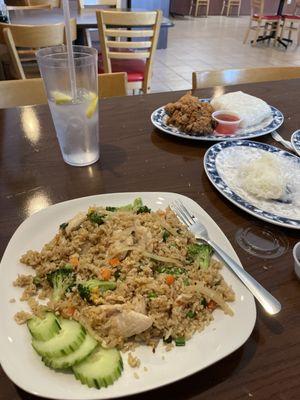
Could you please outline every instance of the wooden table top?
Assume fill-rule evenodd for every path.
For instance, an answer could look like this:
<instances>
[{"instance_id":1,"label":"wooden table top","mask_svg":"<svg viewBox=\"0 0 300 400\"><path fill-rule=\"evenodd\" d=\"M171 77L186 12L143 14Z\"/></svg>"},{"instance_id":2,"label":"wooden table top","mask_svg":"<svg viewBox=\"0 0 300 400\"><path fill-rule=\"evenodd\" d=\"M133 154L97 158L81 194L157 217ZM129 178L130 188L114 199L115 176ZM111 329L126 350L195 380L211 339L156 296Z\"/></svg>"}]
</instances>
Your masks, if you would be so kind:
<instances>
[{"instance_id":1,"label":"wooden table top","mask_svg":"<svg viewBox=\"0 0 300 400\"><path fill-rule=\"evenodd\" d=\"M63 14L63 10L60 8L52 8L54 9L27 10L23 11L15 10L9 12L10 18L12 24L30 25L51 24L58 23L64 21ZM94 6L91 8L86 7L79 12L76 6L70 6L70 14L72 18L76 18L77 26L80 28L97 28L97 23L95 11L97 9L104 9L100 6ZM167 28L175 25L167 18L163 17L161 26ZM148 11L134 8L127 8L125 9L121 9L121 11L136 12L141 11Z\"/></svg>"},{"instance_id":2,"label":"wooden table top","mask_svg":"<svg viewBox=\"0 0 300 400\"><path fill-rule=\"evenodd\" d=\"M91 166L82 168L71 167L62 161L48 106L29 107L0 110L1 148L0 172L1 176L0 197L1 216L0 221L0 253L2 255L10 238L20 223L34 212L49 205L78 197L113 192L136 191L164 191L177 192L192 198L211 215L232 243L245 268L282 303L282 313L273 317L267 317L259 306L256 324L251 335L244 345L229 356L206 369L181 381L153 391L130 397L134 400L170 399L175 400L250 400L298 400L300 396L300 283L294 274L291 248L300 239L297 231L280 228L260 221L231 204L212 187L205 174L203 167L203 155L210 144L196 142L168 136L155 130L150 123L151 112L159 106L178 99L183 92L170 92L150 95L108 99L100 102L100 132L101 154L100 161ZM299 100L300 80L242 85L230 89L240 89L264 99L284 113L285 121L279 132L288 138L292 132L300 127ZM237 228L266 227L273 230L278 238L286 238L289 247L287 252L279 258L270 260L257 258L246 253L237 245L234 239ZM1 400L31 399L35 398L19 389L0 370ZM257 140L279 146L268 134ZM210 89L198 92L201 97L208 97L213 93Z\"/></svg>"}]
</instances>

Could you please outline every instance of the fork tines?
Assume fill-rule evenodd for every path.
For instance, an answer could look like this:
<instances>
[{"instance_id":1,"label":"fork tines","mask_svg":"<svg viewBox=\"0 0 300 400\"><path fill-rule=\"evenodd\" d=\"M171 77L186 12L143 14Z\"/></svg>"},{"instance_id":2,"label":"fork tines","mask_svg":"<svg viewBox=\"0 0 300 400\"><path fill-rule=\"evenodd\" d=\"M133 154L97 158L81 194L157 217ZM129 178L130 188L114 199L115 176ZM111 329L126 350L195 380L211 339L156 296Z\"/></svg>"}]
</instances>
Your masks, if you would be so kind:
<instances>
[{"instance_id":1,"label":"fork tines","mask_svg":"<svg viewBox=\"0 0 300 400\"><path fill-rule=\"evenodd\" d=\"M194 223L193 216L187 209L180 200L175 200L171 205L171 209L174 211L177 216L181 221L182 222L188 226L192 225Z\"/></svg>"}]
</instances>

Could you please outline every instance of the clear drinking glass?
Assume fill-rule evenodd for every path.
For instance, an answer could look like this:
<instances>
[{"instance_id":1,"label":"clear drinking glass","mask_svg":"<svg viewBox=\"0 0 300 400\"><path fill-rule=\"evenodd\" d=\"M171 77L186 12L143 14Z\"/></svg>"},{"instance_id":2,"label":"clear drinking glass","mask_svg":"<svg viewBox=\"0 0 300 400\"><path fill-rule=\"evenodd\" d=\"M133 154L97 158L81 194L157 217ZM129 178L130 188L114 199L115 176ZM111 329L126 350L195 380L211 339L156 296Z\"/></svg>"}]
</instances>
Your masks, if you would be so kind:
<instances>
[{"instance_id":1,"label":"clear drinking glass","mask_svg":"<svg viewBox=\"0 0 300 400\"><path fill-rule=\"evenodd\" d=\"M37 51L37 59L46 90L49 104L58 140L64 161L69 164L75 166L84 166L89 165L95 162L99 159L99 140L98 117L98 86L97 63L97 50L86 46L73 46L76 80L76 98L73 100L68 65L68 59L67 48L64 44L59 46L45 48Z\"/></svg>"}]
</instances>

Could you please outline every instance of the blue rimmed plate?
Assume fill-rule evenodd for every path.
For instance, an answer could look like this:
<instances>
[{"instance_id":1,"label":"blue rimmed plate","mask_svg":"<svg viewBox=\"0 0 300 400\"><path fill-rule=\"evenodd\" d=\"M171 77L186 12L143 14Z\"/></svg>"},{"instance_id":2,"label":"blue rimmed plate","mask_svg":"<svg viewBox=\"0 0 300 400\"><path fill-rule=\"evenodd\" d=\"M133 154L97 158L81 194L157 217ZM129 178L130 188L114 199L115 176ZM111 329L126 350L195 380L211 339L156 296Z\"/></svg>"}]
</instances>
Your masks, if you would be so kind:
<instances>
[{"instance_id":1,"label":"blue rimmed plate","mask_svg":"<svg viewBox=\"0 0 300 400\"><path fill-rule=\"evenodd\" d=\"M208 149L204 158L204 165L205 171L212 184L230 201L240 208L254 216L267 222L285 227L296 229L300 229L300 201L290 203L276 200L269 200L259 199L244 191L240 186L238 182L238 172L242 162L246 162L257 158L265 152L274 153L280 157L282 163L288 164L290 174L290 178L296 188L300 186L300 159L290 153L264 143L239 140L241 141L229 141L217 143Z\"/></svg>"},{"instance_id":2,"label":"blue rimmed plate","mask_svg":"<svg viewBox=\"0 0 300 400\"><path fill-rule=\"evenodd\" d=\"M291 143L296 153L300 156L300 129L296 131L295 131L291 137Z\"/></svg>"},{"instance_id":3,"label":"blue rimmed plate","mask_svg":"<svg viewBox=\"0 0 300 400\"><path fill-rule=\"evenodd\" d=\"M171 126L166 123L168 117L163 106L154 111L151 116L151 121L154 126L160 130L170 135L192 140L201 141L228 141L244 139L249 139L265 135L270 133L279 128L282 124L284 120L284 116L279 110L272 106L270 106L272 111L272 116L256 126L244 129L240 129L233 135L222 135L210 134L199 136L194 136L184 132L180 131L177 127ZM206 98L207 99L199 99L199 101L204 102L208 102L211 100Z\"/></svg>"}]
</instances>

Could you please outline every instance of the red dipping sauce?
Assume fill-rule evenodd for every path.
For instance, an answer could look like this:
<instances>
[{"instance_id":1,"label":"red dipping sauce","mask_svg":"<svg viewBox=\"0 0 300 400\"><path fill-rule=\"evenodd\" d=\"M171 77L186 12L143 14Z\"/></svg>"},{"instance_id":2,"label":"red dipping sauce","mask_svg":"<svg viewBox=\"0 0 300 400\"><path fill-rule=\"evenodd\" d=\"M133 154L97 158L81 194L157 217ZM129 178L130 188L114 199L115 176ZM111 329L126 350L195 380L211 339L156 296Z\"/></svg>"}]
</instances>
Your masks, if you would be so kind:
<instances>
[{"instance_id":1,"label":"red dipping sauce","mask_svg":"<svg viewBox=\"0 0 300 400\"><path fill-rule=\"evenodd\" d=\"M238 115L234 113L221 110L220 111L216 111L212 114L212 118L217 122L217 125L215 129L215 133L223 135L233 135L237 130L241 121L241 119Z\"/></svg>"}]
</instances>

